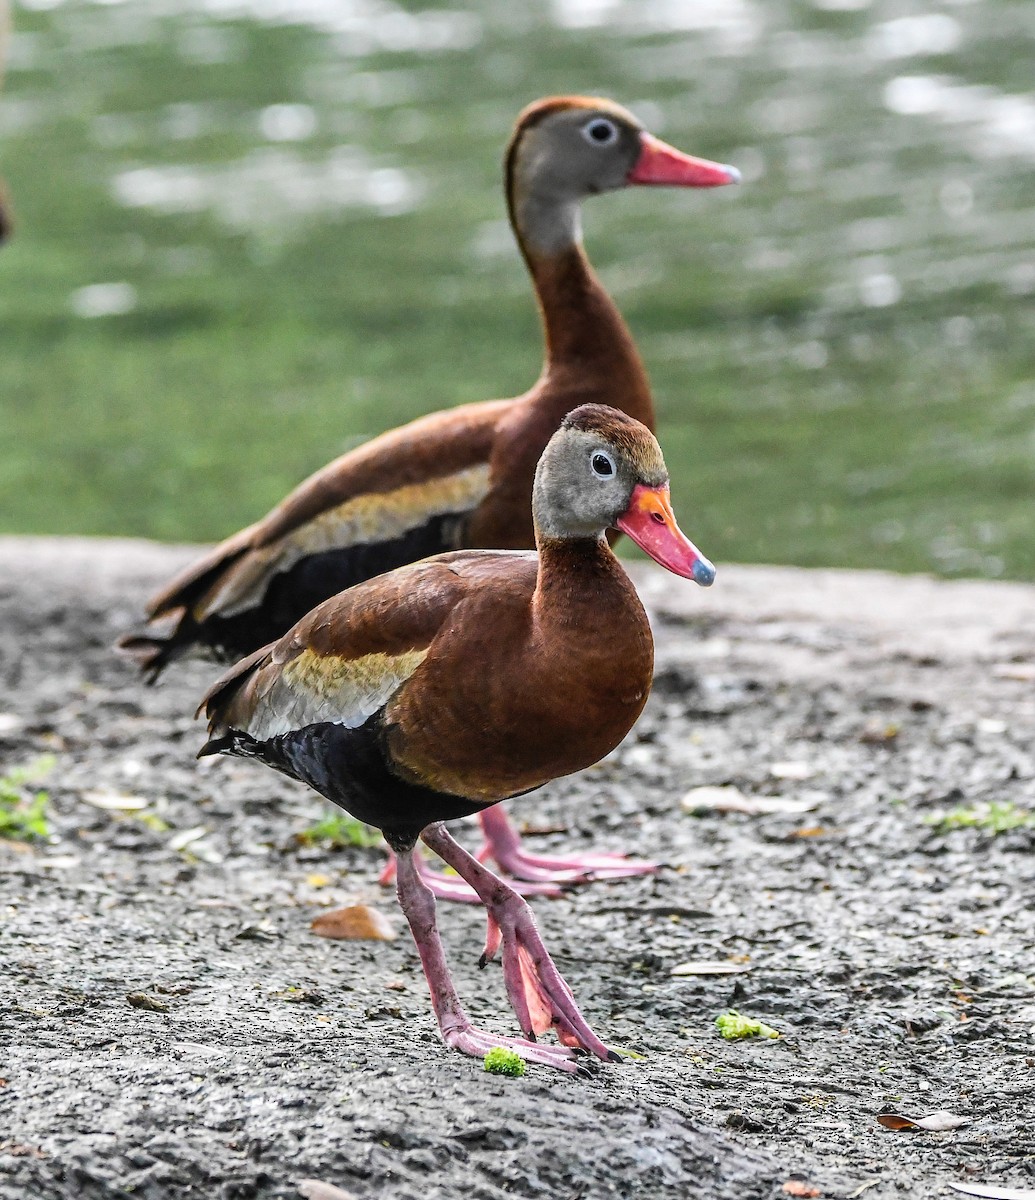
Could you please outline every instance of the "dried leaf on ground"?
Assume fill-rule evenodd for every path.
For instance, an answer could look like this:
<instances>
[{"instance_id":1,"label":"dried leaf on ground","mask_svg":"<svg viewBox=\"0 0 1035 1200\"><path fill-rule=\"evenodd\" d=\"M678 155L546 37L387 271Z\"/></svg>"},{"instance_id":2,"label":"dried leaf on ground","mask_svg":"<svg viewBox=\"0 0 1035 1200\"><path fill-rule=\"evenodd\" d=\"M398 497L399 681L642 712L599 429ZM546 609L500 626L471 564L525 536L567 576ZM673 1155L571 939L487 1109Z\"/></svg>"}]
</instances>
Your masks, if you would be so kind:
<instances>
[{"instance_id":1,"label":"dried leaf on ground","mask_svg":"<svg viewBox=\"0 0 1035 1200\"><path fill-rule=\"evenodd\" d=\"M367 906L358 905L331 911L320 915L311 922L311 929L316 935L327 938L349 940L394 940L397 935L389 920L380 912Z\"/></svg>"},{"instance_id":2,"label":"dried leaf on ground","mask_svg":"<svg viewBox=\"0 0 1035 1200\"><path fill-rule=\"evenodd\" d=\"M878 1179L873 1179L865 1181L847 1194L847 1200L854 1200L864 1194L868 1189L877 1185L881 1181Z\"/></svg>"},{"instance_id":3,"label":"dried leaf on ground","mask_svg":"<svg viewBox=\"0 0 1035 1200\"><path fill-rule=\"evenodd\" d=\"M787 1181L783 1185L782 1190L785 1194L796 1197L809 1198L819 1197L822 1190L799 1180L792 1179Z\"/></svg>"},{"instance_id":4,"label":"dried leaf on ground","mask_svg":"<svg viewBox=\"0 0 1035 1200\"><path fill-rule=\"evenodd\" d=\"M0 1143L0 1153L16 1157L30 1157L36 1159L41 1159L45 1157L45 1153L38 1147L23 1143L9 1141Z\"/></svg>"},{"instance_id":5,"label":"dried leaf on ground","mask_svg":"<svg viewBox=\"0 0 1035 1200\"><path fill-rule=\"evenodd\" d=\"M750 965L743 963L732 962L728 960L708 961L701 960L682 963L672 968L670 974L677 977L688 976L727 975L743 973L751 969Z\"/></svg>"},{"instance_id":6,"label":"dried leaf on ground","mask_svg":"<svg viewBox=\"0 0 1035 1200\"><path fill-rule=\"evenodd\" d=\"M311 1179L301 1181L298 1185L298 1192L307 1200L355 1200L355 1196L331 1184Z\"/></svg>"},{"instance_id":7,"label":"dried leaf on ground","mask_svg":"<svg viewBox=\"0 0 1035 1200\"><path fill-rule=\"evenodd\" d=\"M913 1117L902 1114L887 1113L878 1115L877 1120L882 1126L895 1130L901 1130L917 1128L935 1132L949 1131L972 1123L970 1119L945 1110L939 1110L925 1117Z\"/></svg>"},{"instance_id":8,"label":"dried leaf on ground","mask_svg":"<svg viewBox=\"0 0 1035 1200\"><path fill-rule=\"evenodd\" d=\"M1035 1200L1035 1189L1006 1187L999 1185L975 1184L959 1184L949 1182L947 1186L958 1192L971 1196L984 1198L984 1200Z\"/></svg>"},{"instance_id":9,"label":"dried leaf on ground","mask_svg":"<svg viewBox=\"0 0 1035 1200\"><path fill-rule=\"evenodd\" d=\"M168 840L168 848L174 851L181 851L205 837L209 831L206 826L198 826L177 832Z\"/></svg>"},{"instance_id":10,"label":"dried leaf on ground","mask_svg":"<svg viewBox=\"0 0 1035 1200\"><path fill-rule=\"evenodd\" d=\"M1035 682L1035 664L1025 663L1003 663L994 665L992 669L992 675L997 678L1025 682Z\"/></svg>"},{"instance_id":11,"label":"dried leaf on ground","mask_svg":"<svg viewBox=\"0 0 1035 1200\"><path fill-rule=\"evenodd\" d=\"M153 1012L169 1012L169 1006L163 1001L144 992L135 992L127 994L126 1000L132 1007Z\"/></svg>"},{"instance_id":12,"label":"dried leaf on ground","mask_svg":"<svg viewBox=\"0 0 1035 1200\"><path fill-rule=\"evenodd\" d=\"M868 722L859 736L859 740L864 744L885 745L893 742L898 738L900 731L900 726L893 722L875 720Z\"/></svg>"},{"instance_id":13,"label":"dried leaf on ground","mask_svg":"<svg viewBox=\"0 0 1035 1200\"><path fill-rule=\"evenodd\" d=\"M681 803L685 811L691 812L708 810L719 812L731 812L753 815L783 814L796 815L814 810L819 804L819 798L797 800L779 796L749 796L735 787L704 786L692 789L684 796Z\"/></svg>"},{"instance_id":14,"label":"dried leaf on ground","mask_svg":"<svg viewBox=\"0 0 1035 1200\"><path fill-rule=\"evenodd\" d=\"M84 802L96 808L108 811L141 811L149 805L147 799L141 796L132 794L125 794L105 789L97 789L80 792L80 797Z\"/></svg>"}]
</instances>

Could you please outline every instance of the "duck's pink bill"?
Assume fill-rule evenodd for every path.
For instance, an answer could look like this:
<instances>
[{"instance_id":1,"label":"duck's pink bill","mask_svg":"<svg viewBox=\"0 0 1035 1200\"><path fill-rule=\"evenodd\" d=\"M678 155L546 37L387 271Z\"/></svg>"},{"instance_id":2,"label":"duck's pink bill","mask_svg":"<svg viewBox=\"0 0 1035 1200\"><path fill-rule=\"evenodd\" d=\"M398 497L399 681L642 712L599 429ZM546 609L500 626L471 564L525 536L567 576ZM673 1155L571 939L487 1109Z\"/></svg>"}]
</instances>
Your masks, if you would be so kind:
<instances>
[{"instance_id":1,"label":"duck's pink bill","mask_svg":"<svg viewBox=\"0 0 1035 1200\"><path fill-rule=\"evenodd\" d=\"M739 183L741 178L740 172L734 167L687 155L650 134L643 131L640 135L641 150L638 160L627 178L630 184L641 185L697 187L716 187Z\"/></svg>"},{"instance_id":2,"label":"duck's pink bill","mask_svg":"<svg viewBox=\"0 0 1035 1200\"><path fill-rule=\"evenodd\" d=\"M616 522L617 528L624 532L653 559L665 568L682 577L691 579L706 588L714 582L716 569L697 549L678 527L670 502L668 485L652 488L638 483L633 491L628 509Z\"/></svg>"}]
</instances>

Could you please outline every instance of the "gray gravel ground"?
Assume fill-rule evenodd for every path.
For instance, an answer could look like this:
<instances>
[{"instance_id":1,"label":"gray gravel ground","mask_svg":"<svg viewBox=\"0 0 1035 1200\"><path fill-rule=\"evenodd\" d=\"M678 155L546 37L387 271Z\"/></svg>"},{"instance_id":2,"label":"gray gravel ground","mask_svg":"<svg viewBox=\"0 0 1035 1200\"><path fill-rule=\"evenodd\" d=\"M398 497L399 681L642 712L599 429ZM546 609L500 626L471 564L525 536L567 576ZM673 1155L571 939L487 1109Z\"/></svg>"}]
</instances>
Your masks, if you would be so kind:
<instances>
[{"instance_id":1,"label":"gray gravel ground","mask_svg":"<svg viewBox=\"0 0 1035 1200\"><path fill-rule=\"evenodd\" d=\"M376 884L380 850L303 848L294 838L324 811L319 798L249 762L193 759L203 737L190 713L213 668L195 663L148 691L108 649L149 590L189 553L148 544L0 539L0 761L5 769L51 754L52 842L30 848L0 843L0 1198L11 1200L295 1197L306 1177L333 1183L362 1200L661 1197L744 1200L781 1196L792 1178L830 1198L947 1197L950 1180L1035 1186L1034 830L943 829L937 813L988 801L1035 809L1035 587L776 568L725 568L709 594L645 569L637 574L658 629L656 692L636 732L605 764L511 806L529 826L567 826L536 845L617 848L671 864L658 878L587 887L562 900L535 902L547 940L590 1020L609 1042L644 1056L579 1080L533 1068L523 1080L498 1079L438 1044L417 959L391 895ZM442 928L463 994L478 1021L514 1033L498 969L477 970L483 923L477 909L443 905ZM369 903L389 915L402 936L388 943L327 942L308 931L314 915L347 902ZM765 816L683 810L681 797L700 785L735 786L747 795L813 801L811 812ZM955 1132L893 1132L875 1123L882 1110L924 1114L944 1108L972 1119ZM730 1006L777 1027L779 1041L723 1042L713 1020ZM673 977L679 962L736 958L752 969L736 977ZM86 798L97 791L145 797L144 815L99 809ZM163 1011L131 1006L135 992L147 993Z\"/></svg>"}]
</instances>

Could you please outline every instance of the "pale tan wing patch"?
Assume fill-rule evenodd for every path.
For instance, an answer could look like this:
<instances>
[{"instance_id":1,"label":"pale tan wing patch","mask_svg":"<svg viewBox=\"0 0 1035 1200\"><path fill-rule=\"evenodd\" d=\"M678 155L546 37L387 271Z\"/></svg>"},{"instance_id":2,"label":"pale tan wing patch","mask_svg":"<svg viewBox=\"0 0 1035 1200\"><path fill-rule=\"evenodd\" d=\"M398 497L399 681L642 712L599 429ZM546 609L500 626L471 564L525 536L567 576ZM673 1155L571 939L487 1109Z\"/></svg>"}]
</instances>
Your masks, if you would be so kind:
<instances>
[{"instance_id":1,"label":"pale tan wing patch","mask_svg":"<svg viewBox=\"0 0 1035 1200\"><path fill-rule=\"evenodd\" d=\"M358 495L322 513L271 544L249 552L219 581L217 587L200 601L192 614L198 622L214 614L229 617L259 605L272 575L288 571L302 558L329 550L393 540L425 524L438 515L469 512L481 502L489 491L489 465L482 463L440 478L403 486L388 492Z\"/></svg>"},{"instance_id":2,"label":"pale tan wing patch","mask_svg":"<svg viewBox=\"0 0 1035 1200\"><path fill-rule=\"evenodd\" d=\"M321 656L307 648L283 668L273 685L259 700L248 723L248 732L260 742L316 723L331 722L350 728L358 727L383 706L420 665L428 651L426 647L394 655L379 652L355 658Z\"/></svg>"}]
</instances>

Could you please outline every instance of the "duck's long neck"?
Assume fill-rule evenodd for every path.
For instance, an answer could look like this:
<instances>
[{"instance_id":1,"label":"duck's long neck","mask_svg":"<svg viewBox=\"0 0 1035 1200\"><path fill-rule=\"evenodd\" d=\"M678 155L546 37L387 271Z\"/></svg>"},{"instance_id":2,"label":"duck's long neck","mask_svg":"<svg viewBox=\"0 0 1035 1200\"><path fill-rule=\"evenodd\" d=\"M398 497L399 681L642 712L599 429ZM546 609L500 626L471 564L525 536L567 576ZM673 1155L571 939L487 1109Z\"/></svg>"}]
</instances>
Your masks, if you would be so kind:
<instances>
[{"instance_id":1,"label":"duck's long neck","mask_svg":"<svg viewBox=\"0 0 1035 1200\"><path fill-rule=\"evenodd\" d=\"M632 586L604 537L555 537L537 530L537 545L539 564L533 605L538 615L563 624L578 624L585 619L585 609L580 600L583 596L598 612L607 605L600 586L617 587L618 591L632 590Z\"/></svg>"},{"instance_id":2,"label":"duck's long neck","mask_svg":"<svg viewBox=\"0 0 1035 1200\"><path fill-rule=\"evenodd\" d=\"M558 407L558 419L594 391L601 402L610 403L654 429L654 412L647 375L630 332L622 316L595 273L583 249L578 202L559 199L514 196L511 182L508 195L512 227L533 280L543 323L546 349L543 375L536 401Z\"/></svg>"},{"instance_id":3,"label":"duck's long neck","mask_svg":"<svg viewBox=\"0 0 1035 1200\"><path fill-rule=\"evenodd\" d=\"M650 688L653 665L653 643L650 626L634 586L604 538L552 538L537 534L539 569L531 608L535 633L556 659L569 654L580 678L597 677L602 691L613 687L623 694L631 691L637 699L637 711Z\"/></svg>"}]
</instances>

